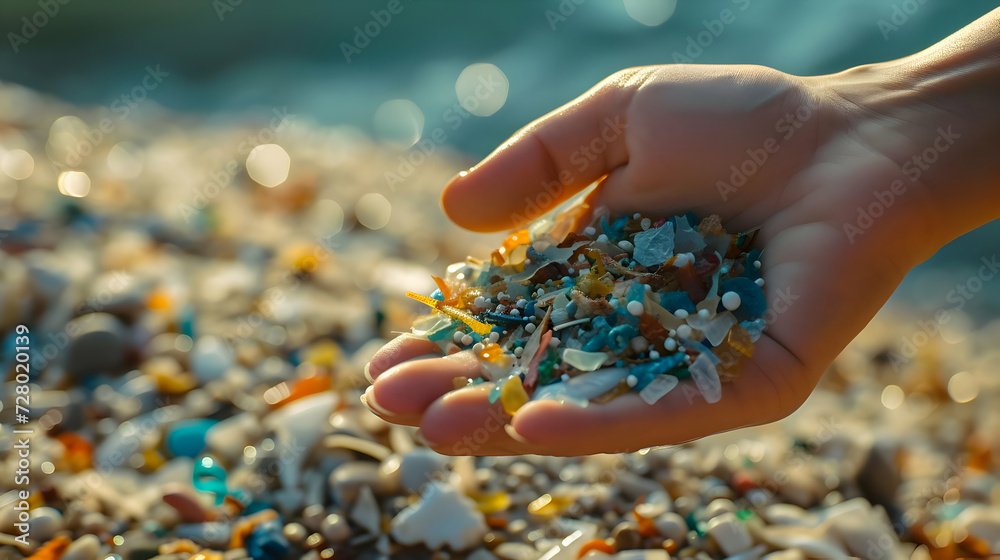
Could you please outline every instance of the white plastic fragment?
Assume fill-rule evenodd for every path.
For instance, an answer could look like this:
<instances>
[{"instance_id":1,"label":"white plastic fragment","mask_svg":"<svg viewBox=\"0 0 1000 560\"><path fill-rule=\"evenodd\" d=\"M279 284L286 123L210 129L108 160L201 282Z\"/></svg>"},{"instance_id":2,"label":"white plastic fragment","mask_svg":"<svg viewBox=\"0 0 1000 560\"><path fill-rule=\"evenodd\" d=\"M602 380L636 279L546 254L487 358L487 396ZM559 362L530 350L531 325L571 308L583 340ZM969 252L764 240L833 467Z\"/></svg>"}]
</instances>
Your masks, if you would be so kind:
<instances>
[{"instance_id":1,"label":"white plastic fragment","mask_svg":"<svg viewBox=\"0 0 1000 560\"><path fill-rule=\"evenodd\" d=\"M721 382L714 364L705 354L702 354L690 365L689 370L693 379L707 402L712 403L718 402L721 398Z\"/></svg>"},{"instance_id":2,"label":"white plastic fragment","mask_svg":"<svg viewBox=\"0 0 1000 560\"><path fill-rule=\"evenodd\" d=\"M391 522L391 534L394 539L403 544L410 545L422 542L432 549L436 549L446 544L454 550L467 550L479 544L487 530L484 516L470 499L462 495L451 485L438 481L433 481L427 485L419 501L403 509Z\"/></svg>"}]
</instances>

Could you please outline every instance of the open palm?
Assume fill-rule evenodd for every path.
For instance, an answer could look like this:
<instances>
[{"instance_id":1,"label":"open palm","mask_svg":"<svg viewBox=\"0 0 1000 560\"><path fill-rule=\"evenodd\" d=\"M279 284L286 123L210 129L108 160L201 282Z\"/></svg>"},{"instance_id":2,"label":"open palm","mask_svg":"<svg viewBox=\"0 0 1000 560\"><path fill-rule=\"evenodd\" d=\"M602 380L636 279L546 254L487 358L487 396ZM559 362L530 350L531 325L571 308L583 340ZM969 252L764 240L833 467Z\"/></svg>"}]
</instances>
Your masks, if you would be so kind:
<instances>
[{"instance_id":1,"label":"open palm","mask_svg":"<svg viewBox=\"0 0 1000 560\"><path fill-rule=\"evenodd\" d=\"M470 353L411 360L438 351L435 344L406 334L386 345L368 367L373 384L364 397L370 408L388 421L418 426L429 445L441 453L491 455L526 453L568 455L626 451L686 441L716 432L769 422L786 416L802 404L829 363L867 323L921 256L918 243L901 244L896 238L915 235L908 224L928 206L923 185L904 173L897 157L922 141L893 133L893 123L869 114L820 86L820 82L754 66L669 65L630 69L612 76L576 100L523 128L477 167L451 181L443 195L444 209L458 225L481 232L508 229L599 179L603 183L589 195L590 202L618 212L719 214L730 232L761 227L762 270L768 302L768 327L739 378L723 386L722 400L711 405L685 383L651 406L632 392L605 404L583 408L551 401L530 401L512 419L487 400L487 385L452 391L452 378L479 375L479 361ZM866 212L876 202L884 211Z\"/></svg>"}]
</instances>

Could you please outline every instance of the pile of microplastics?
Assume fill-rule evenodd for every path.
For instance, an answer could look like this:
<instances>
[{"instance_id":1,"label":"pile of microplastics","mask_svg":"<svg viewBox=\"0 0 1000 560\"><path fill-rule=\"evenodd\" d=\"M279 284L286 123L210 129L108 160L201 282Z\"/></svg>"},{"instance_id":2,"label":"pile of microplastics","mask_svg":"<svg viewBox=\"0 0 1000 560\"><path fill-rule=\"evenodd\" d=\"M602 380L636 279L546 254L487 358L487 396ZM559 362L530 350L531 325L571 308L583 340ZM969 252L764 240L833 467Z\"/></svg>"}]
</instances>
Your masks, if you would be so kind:
<instances>
[{"instance_id":1,"label":"pile of microplastics","mask_svg":"<svg viewBox=\"0 0 1000 560\"><path fill-rule=\"evenodd\" d=\"M758 249L752 247L758 230L733 235L722 228L718 215L699 220L692 214L662 218L628 215L612 219L601 210L581 232L570 231L579 214L568 211L553 219L542 219L508 237L487 262L471 258L448 267L447 278L433 278L440 288L429 296L406 294L434 308L435 312L416 319L412 331L437 343L445 354L470 349L481 358L483 378L455 378L455 387L491 382L490 402L500 401L505 412L512 415L528 401L546 399L583 406L606 402L633 391L651 405L679 385L680 380L691 377L707 402L713 403L721 399L721 383L736 378L765 326L766 305Z\"/></svg>"}]
</instances>

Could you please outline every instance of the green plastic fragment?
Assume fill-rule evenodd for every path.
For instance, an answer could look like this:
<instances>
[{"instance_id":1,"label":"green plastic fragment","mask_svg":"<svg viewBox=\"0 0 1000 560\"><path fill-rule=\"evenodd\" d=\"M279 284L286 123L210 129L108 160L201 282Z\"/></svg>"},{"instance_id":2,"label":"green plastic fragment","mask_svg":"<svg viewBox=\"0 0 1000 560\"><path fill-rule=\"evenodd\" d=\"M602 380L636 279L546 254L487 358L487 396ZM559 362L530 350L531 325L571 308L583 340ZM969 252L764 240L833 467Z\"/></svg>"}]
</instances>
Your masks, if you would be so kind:
<instances>
[{"instance_id":1,"label":"green plastic fragment","mask_svg":"<svg viewBox=\"0 0 1000 560\"><path fill-rule=\"evenodd\" d=\"M755 515L752 510L747 509L743 509L736 512L735 514L739 521L745 522L753 518Z\"/></svg>"},{"instance_id":2,"label":"green plastic fragment","mask_svg":"<svg viewBox=\"0 0 1000 560\"><path fill-rule=\"evenodd\" d=\"M670 371L669 374L681 379L689 378L691 375L689 369L685 367L683 367Z\"/></svg>"}]
</instances>

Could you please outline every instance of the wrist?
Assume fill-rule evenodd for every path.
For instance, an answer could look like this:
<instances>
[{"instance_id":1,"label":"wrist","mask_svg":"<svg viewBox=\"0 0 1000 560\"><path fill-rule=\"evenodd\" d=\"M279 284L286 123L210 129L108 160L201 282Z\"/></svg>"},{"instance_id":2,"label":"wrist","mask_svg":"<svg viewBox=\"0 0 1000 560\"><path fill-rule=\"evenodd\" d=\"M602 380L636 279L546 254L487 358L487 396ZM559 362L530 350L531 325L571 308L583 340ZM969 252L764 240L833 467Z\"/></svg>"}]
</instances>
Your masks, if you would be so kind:
<instances>
[{"instance_id":1,"label":"wrist","mask_svg":"<svg viewBox=\"0 0 1000 560\"><path fill-rule=\"evenodd\" d=\"M1000 10L996 10L961 31L925 51L897 60L857 67L840 73L806 79L809 84L836 109L835 130L850 135L898 165L900 180L920 194L907 201L913 206L900 213L901 235L916 236L916 265L953 239L1000 216L1000 160L994 152L1000 143L1000 62L1000 36L995 30L1000 24Z\"/></svg>"}]
</instances>

